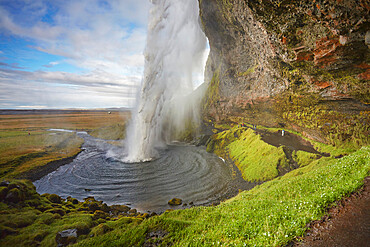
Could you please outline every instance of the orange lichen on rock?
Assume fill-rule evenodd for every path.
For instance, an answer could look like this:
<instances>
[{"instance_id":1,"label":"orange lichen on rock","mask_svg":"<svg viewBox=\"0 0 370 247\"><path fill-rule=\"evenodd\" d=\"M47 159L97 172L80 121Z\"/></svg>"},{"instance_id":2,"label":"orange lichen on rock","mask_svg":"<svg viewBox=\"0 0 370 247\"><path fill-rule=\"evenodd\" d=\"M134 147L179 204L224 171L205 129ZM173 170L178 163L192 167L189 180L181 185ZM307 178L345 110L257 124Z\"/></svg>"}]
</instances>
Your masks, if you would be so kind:
<instances>
[{"instance_id":1,"label":"orange lichen on rock","mask_svg":"<svg viewBox=\"0 0 370 247\"><path fill-rule=\"evenodd\" d=\"M320 89L324 89L332 86L333 84L331 82L319 81L315 81L314 84L316 86Z\"/></svg>"},{"instance_id":2,"label":"orange lichen on rock","mask_svg":"<svg viewBox=\"0 0 370 247\"><path fill-rule=\"evenodd\" d=\"M359 79L370 80L370 69L369 69L364 72L358 75L358 77Z\"/></svg>"},{"instance_id":3,"label":"orange lichen on rock","mask_svg":"<svg viewBox=\"0 0 370 247\"><path fill-rule=\"evenodd\" d=\"M314 54L310 51L300 51L302 52L298 52L296 56L297 56L296 59L298 61L313 61L314 59Z\"/></svg>"}]
</instances>

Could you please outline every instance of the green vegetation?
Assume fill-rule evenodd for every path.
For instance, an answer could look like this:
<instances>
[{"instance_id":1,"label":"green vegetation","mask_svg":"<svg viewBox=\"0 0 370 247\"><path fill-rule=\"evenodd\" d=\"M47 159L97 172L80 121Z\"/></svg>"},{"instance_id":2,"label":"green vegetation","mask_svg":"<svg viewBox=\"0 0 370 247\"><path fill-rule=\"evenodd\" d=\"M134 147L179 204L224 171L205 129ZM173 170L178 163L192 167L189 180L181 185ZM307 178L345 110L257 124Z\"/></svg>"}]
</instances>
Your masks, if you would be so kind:
<instances>
[{"instance_id":1,"label":"green vegetation","mask_svg":"<svg viewBox=\"0 0 370 247\"><path fill-rule=\"evenodd\" d=\"M220 68L214 72L214 73L211 81L209 86L208 87L204 98L205 102L204 102L200 105L203 105L205 109L206 109L212 106L217 107L217 101L221 100L220 99L219 91L220 75Z\"/></svg>"},{"instance_id":2,"label":"green vegetation","mask_svg":"<svg viewBox=\"0 0 370 247\"><path fill-rule=\"evenodd\" d=\"M265 181L270 180L278 176L278 166L287 167L288 161L282 147L278 147L278 148L268 144L261 140L260 136L254 133L253 129L248 129L241 134L241 135L238 139L227 146L230 156L236 163L241 172L244 179L248 181Z\"/></svg>"},{"instance_id":3,"label":"green vegetation","mask_svg":"<svg viewBox=\"0 0 370 247\"><path fill-rule=\"evenodd\" d=\"M253 130L244 128L235 127L213 135L211 140L207 146L207 152L214 152L220 156L225 157L229 155L235 163L241 172L244 179L248 181L265 181L270 180L278 176L278 168L282 168L288 166L288 161L283 150L283 147L275 147L264 142L258 134L255 134Z\"/></svg>"},{"instance_id":4,"label":"green vegetation","mask_svg":"<svg viewBox=\"0 0 370 247\"><path fill-rule=\"evenodd\" d=\"M1 246L56 246L56 237L58 232L69 229L77 229L77 237L69 239L72 243L77 242L77 246L141 246L145 243L180 246L208 246L212 245L241 246L282 246L304 233L307 225L310 221L320 219L334 202L359 189L370 170L370 147L364 147L358 151L348 148L340 148L315 142L312 143L322 152L328 152L332 156L316 159L315 155L300 151L293 152L292 157L301 167L275 179L278 174L279 166L284 166L288 162L282 147L277 148L267 144L261 140L260 136L250 129L236 126L213 135L207 146L207 151L213 151L221 156L230 155L237 163L245 178L254 181L273 179L248 191L243 191L239 195L216 206L208 207L196 207L184 210L169 211L159 216L138 213L123 205L109 206L90 197L81 202L73 198L62 199L58 195L50 194L40 195L36 193L35 188L29 181L11 180L0 181L0 212ZM3 132L2 138L16 138L21 132ZM56 137L61 139L51 146L55 146L67 137L64 134ZM333 156L350 154L337 160ZM263 128L268 132L276 129ZM36 140L45 134L40 133Z\"/></svg>"},{"instance_id":5,"label":"green vegetation","mask_svg":"<svg viewBox=\"0 0 370 247\"><path fill-rule=\"evenodd\" d=\"M131 223L124 227L117 222L116 228L102 235L82 240L77 246L140 246L146 241L161 241L162 244L171 243L175 246L209 246L213 245L238 246L283 246L298 236L302 236L306 229L306 224L313 220L319 219L324 215L327 208L332 206L334 202L360 188L365 177L369 175L370 153L370 147L365 147L348 156L338 160L331 158L324 158L311 162L311 164L256 187L249 191L242 192L238 196L215 207L199 207L183 210L177 210L144 220L141 224ZM159 231L167 233L161 239L147 240L148 233Z\"/></svg>"},{"instance_id":6,"label":"green vegetation","mask_svg":"<svg viewBox=\"0 0 370 247\"><path fill-rule=\"evenodd\" d=\"M303 93L290 93L282 94L276 98L276 111L283 119L291 123L316 132L325 137L327 142L332 145L340 147L351 147L357 149L370 144L370 138L369 134L370 128L368 124L370 121L370 117L368 111L364 111L357 114L347 114L328 109L328 106L324 104L320 104L320 96L312 93Z\"/></svg>"},{"instance_id":7,"label":"green vegetation","mask_svg":"<svg viewBox=\"0 0 370 247\"><path fill-rule=\"evenodd\" d=\"M88 234L92 236L100 235L114 228L117 229L123 228L128 224L134 225L144 219L147 215L140 214L135 211L129 211L129 207L122 205L114 205L109 207L105 204L90 197L86 198L84 202L80 202L73 198L62 199L58 195L52 194L45 194L41 196L36 193L34 185L30 182L26 180L4 180L0 186L0 231L2 237L0 241L0 246L56 246L55 238L58 232L69 229L77 229L78 241L87 238Z\"/></svg>"},{"instance_id":8,"label":"green vegetation","mask_svg":"<svg viewBox=\"0 0 370 247\"><path fill-rule=\"evenodd\" d=\"M299 167L303 167L308 165L312 162L317 159L317 155L315 154L302 151L298 150L299 151L293 151L293 156L294 160L298 163Z\"/></svg>"}]
</instances>

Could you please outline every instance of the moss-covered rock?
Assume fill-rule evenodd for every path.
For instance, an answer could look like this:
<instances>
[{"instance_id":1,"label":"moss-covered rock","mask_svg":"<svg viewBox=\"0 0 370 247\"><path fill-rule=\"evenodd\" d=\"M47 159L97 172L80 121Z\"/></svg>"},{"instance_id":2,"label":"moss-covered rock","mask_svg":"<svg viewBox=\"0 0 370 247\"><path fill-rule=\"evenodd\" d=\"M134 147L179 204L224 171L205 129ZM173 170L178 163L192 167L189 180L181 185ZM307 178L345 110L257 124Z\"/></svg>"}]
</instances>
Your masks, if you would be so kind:
<instances>
[{"instance_id":1,"label":"moss-covered rock","mask_svg":"<svg viewBox=\"0 0 370 247\"><path fill-rule=\"evenodd\" d=\"M109 217L109 214L100 210L96 210L93 215L93 219L95 220L100 219L105 219Z\"/></svg>"},{"instance_id":2,"label":"moss-covered rock","mask_svg":"<svg viewBox=\"0 0 370 247\"><path fill-rule=\"evenodd\" d=\"M5 198L6 203L7 202L14 203L18 203L22 201L24 201L25 198L23 193L22 193L20 189L16 188L14 188L9 190Z\"/></svg>"},{"instance_id":3,"label":"moss-covered rock","mask_svg":"<svg viewBox=\"0 0 370 247\"><path fill-rule=\"evenodd\" d=\"M177 206L182 204L182 199L176 198L174 198L168 201L169 206L170 205L173 206Z\"/></svg>"},{"instance_id":4,"label":"moss-covered rock","mask_svg":"<svg viewBox=\"0 0 370 247\"><path fill-rule=\"evenodd\" d=\"M47 197L50 202L60 204L62 202L62 198L59 196L55 194L48 194Z\"/></svg>"}]
</instances>

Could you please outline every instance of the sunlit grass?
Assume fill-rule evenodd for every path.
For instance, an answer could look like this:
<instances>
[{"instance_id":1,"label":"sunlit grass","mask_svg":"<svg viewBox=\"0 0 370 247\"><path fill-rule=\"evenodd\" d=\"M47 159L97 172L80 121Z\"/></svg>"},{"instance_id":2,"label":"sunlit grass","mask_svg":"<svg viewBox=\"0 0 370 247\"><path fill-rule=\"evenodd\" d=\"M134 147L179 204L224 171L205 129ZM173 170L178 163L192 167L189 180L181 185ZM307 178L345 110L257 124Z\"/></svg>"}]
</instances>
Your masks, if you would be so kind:
<instances>
[{"instance_id":1,"label":"sunlit grass","mask_svg":"<svg viewBox=\"0 0 370 247\"><path fill-rule=\"evenodd\" d=\"M248 129L241 133L238 139L227 146L230 156L236 163L236 164L241 171L243 178L248 181L263 181L270 180L278 176L278 165L285 166L288 162L282 147L274 147L261 140L260 136L254 133L253 129Z\"/></svg>"},{"instance_id":2,"label":"sunlit grass","mask_svg":"<svg viewBox=\"0 0 370 247\"><path fill-rule=\"evenodd\" d=\"M306 229L306 225L311 221L321 218L333 203L361 187L364 178L369 175L370 163L370 147L366 147L346 157L340 159L326 158L314 161L305 167L293 171L284 176L265 183L249 191L244 191L234 198L227 201L216 207L200 207L170 212L145 220L138 227L113 230L107 234L82 241L78 246L142 246L148 233L159 228L169 233L163 240L163 243L171 243L176 246L283 246L298 236L302 236Z\"/></svg>"}]
</instances>

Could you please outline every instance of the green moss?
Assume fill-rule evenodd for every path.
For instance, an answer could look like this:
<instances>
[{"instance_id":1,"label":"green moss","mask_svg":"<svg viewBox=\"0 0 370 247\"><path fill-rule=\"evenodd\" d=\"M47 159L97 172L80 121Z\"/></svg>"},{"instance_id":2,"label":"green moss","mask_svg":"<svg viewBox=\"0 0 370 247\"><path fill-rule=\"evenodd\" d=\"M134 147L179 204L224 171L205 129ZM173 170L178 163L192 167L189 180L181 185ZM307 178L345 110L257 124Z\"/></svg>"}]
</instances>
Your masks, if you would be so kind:
<instances>
[{"instance_id":1,"label":"green moss","mask_svg":"<svg viewBox=\"0 0 370 247\"><path fill-rule=\"evenodd\" d=\"M234 128L218 133L212 136L211 139L207 145L207 151L216 153L217 155L225 157L225 156L229 155L235 163L241 172L244 179L248 181L266 181L275 178L279 173L278 169L288 166L288 160L285 155L283 147L275 147L262 141L259 135L255 134L253 130L244 128L234 127Z\"/></svg>"},{"instance_id":2,"label":"green moss","mask_svg":"<svg viewBox=\"0 0 370 247\"><path fill-rule=\"evenodd\" d=\"M56 203L60 204L62 201L61 197L55 194L48 194L47 197L48 200L53 203Z\"/></svg>"},{"instance_id":3,"label":"green moss","mask_svg":"<svg viewBox=\"0 0 370 247\"><path fill-rule=\"evenodd\" d=\"M320 135L325 138L327 143L336 146L352 146L357 149L370 143L370 138L368 134L370 128L368 124L370 121L370 115L366 112L361 112L358 114L339 112L329 109L329 105L321 102L321 98L318 94L310 93L295 93L291 91L282 94L276 97L275 106L275 110L280 117L288 122L306 129L310 129L316 132Z\"/></svg>"},{"instance_id":4,"label":"green moss","mask_svg":"<svg viewBox=\"0 0 370 247\"><path fill-rule=\"evenodd\" d=\"M308 165L313 161L317 159L317 155L312 153L310 153L303 151L297 150L299 151L293 151L293 158L297 163L299 167L303 167Z\"/></svg>"},{"instance_id":5,"label":"green moss","mask_svg":"<svg viewBox=\"0 0 370 247\"><path fill-rule=\"evenodd\" d=\"M209 84L205 94L204 99L202 104L204 109L207 109L212 106L215 107L217 102L220 98L219 90L220 76L220 68L218 68L214 73L212 78L210 84Z\"/></svg>"},{"instance_id":6,"label":"green moss","mask_svg":"<svg viewBox=\"0 0 370 247\"><path fill-rule=\"evenodd\" d=\"M285 167L288 162L282 147L278 147L278 148L268 144L261 140L260 136L254 133L253 129L248 129L242 133L238 140L234 141L227 146L231 158L233 159L240 170L244 179L248 181L265 181L270 180L278 176L278 167L280 166Z\"/></svg>"}]
</instances>

